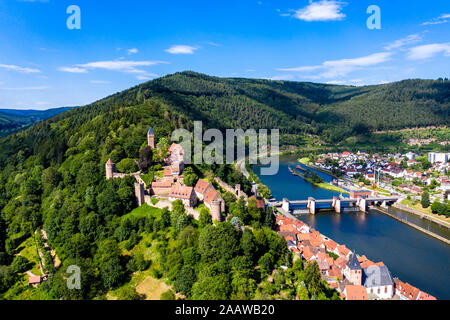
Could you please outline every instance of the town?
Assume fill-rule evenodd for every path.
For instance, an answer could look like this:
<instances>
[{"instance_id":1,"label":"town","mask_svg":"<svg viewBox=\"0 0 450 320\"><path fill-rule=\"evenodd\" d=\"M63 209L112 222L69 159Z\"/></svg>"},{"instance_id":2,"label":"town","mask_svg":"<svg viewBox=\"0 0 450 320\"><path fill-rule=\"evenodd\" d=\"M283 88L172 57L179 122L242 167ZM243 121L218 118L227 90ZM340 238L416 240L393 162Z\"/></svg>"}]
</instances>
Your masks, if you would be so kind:
<instances>
[{"instance_id":1,"label":"town","mask_svg":"<svg viewBox=\"0 0 450 320\"><path fill-rule=\"evenodd\" d=\"M450 208L447 202L450 198L450 181L448 174L450 167L450 153L438 153L432 152L422 155L410 152L405 154L398 153L394 154L369 154L363 151L358 151L357 153L347 152L322 154L311 159L301 159L302 162L315 168L331 174L336 178L330 183L348 192L355 189L361 189L370 191L379 195L389 196L394 195L401 198L400 205L420 210L425 213L431 213L446 217L450 217Z\"/></svg>"},{"instance_id":2,"label":"town","mask_svg":"<svg viewBox=\"0 0 450 320\"><path fill-rule=\"evenodd\" d=\"M436 298L407 283L401 281L397 278L393 279L387 266L382 262L373 262L364 255L360 256L353 252L344 244L340 245L301 221L280 214L275 218L279 235L286 239L289 249L294 255L294 260L302 259L309 263L318 263L322 279L326 281L329 286L339 291L343 300L436 300Z\"/></svg>"}]
</instances>

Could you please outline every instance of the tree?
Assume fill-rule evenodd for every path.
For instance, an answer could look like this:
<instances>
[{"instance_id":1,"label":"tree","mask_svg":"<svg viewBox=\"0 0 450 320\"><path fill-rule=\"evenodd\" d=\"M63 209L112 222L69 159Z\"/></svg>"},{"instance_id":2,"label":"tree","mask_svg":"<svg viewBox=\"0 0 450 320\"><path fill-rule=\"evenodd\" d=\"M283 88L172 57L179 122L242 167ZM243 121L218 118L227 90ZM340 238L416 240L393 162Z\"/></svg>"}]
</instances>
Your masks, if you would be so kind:
<instances>
[{"instance_id":1,"label":"tree","mask_svg":"<svg viewBox=\"0 0 450 320\"><path fill-rule=\"evenodd\" d=\"M212 217L208 210L206 208L202 208L200 211L199 220L200 225L202 228L212 224Z\"/></svg>"},{"instance_id":2,"label":"tree","mask_svg":"<svg viewBox=\"0 0 450 320\"><path fill-rule=\"evenodd\" d=\"M12 271L15 273L20 273L24 272L32 267L32 263L30 266L30 261L24 257L19 255L15 257L14 257L13 261L11 265Z\"/></svg>"},{"instance_id":3,"label":"tree","mask_svg":"<svg viewBox=\"0 0 450 320\"><path fill-rule=\"evenodd\" d=\"M272 211L273 209L269 207L267 207L266 209L265 207L264 225L264 227L271 229L273 229L273 228L275 224L275 216L273 212Z\"/></svg>"},{"instance_id":4,"label":"tree","mask_svg":"<svg viewBox=\"0 0 450 320\"><path fill-rule=\"evenodd\" d=\"M430 196L428 192L426 191L422 193L421 199L421 203L423 208L428 208L430 205Z\"/></svg>"},{"instance_id":5,"label":"tree","mask_svg":"<svg viewBox=\"0 0 450 320\"><path fill-rule=\"evenodd\" d=\"M195 186L199 178L194 172L192 168L193 167L187 167L183 174L184 176L184 177L183 181L186 186L191 186L191 187Z\"/></svg>"},{"instance_id":6,"label":"tree","mask_svg":"<svg viewBox=\"0 0 450 320\"><path fill-rule=\"evenodd\" d=\"M245 256L246 256L252 261L254 261L256 254L256 248L257 250L256 242L255 238L251 230L246 229L243 234L240 241L240 245L241 249Z\"/></svg>"},{"instance_id":7,"label":"tree","mask_svg":"<svg viewBox=\"0 0 450 320\"><path fill-rule=\"evenodd\" d=\"M230 221L231 225L233 225L233 227L237 228L241 228L242 226L242 222L240 218L236 216L234 217L232 217Z\"/></svg>"},{"instance_id":8,"label":"tree","mask_svg":"<svg viewBox=\"0 0 450 320\"><path fill-rule=\"evenodd\" d=\"M176 277L174 287L176 291L182 293L183 295L190 296L192 287L196 280L196 274L194 268L190 266L184 266Z\"/></svg>"},{"instance_id":9,"label":"tree","mask_svg":"<svg viewBox=\"0 0 450 320\"><path fill-rule=\"evenodd\" d=\"M304 272L305 276L305 283L307 284L308 292L309 292L311 297L313 297L318 298L321 293L323 292L325 288L322 282L318 264L314 261L313 263L308 263L305 268Z\"/></svg>"},{"instance_id":10,"label":"tree","mask_svg":"<svg viewBox=\"0 0 450 320\"><path fill-rule=\"evenodd\" d=\"M169 289L169 290L166 291L161 294L160 299L161 300L174 300L176 299L175 295L173 291Z\"/></svg>"},{"instance_id":11,"label":"tree","mask_svg":"<svg viewBox=\"0 0 450 320\"><path fill-rule=\"evenodd\" d=\"M260 267L261 272L264 274L270 274L272 271L273 266L274 262L274 258L272 254L268 252L267 252L259 259L258 264Z\"/></svg>"},{"instance_id":12,"label":"tree","mask_svg":"<svg viewBox=\"0 0 450 320\"><path fill-rule=\"evenodd\" d=\"M119 295L118 296L119 300L140 300L144 299L145 296L137 293L135 288L127 286L122 290L119 291Z\"/></svg>"},{"instance_id":13,"label":"tree","mask_svg":"<svg viewBox=\"0 0 450 320\"><path fill-rule=\"evenodd\" d=\"M199 281L194 284L192 288L192 300L228 300L231 290L229 280L226 276L222 275L217 276L205 276L200 278Z\"/></svg>"},{"instance_id":14,"label":"tree","mask_svg":"<svg viewBox=\"0 0 450 320\"><path fill-rule=\"evenodd\" d=\"M265 185L261 184L258 184L257 191L259 195L260 195L265 199L269 199L271 196L271 192L269 188Z\"/></svg>"},{"instance_id":15,"label":"tree","mask_svg":"<svg viewBox=\"0 0 450 320\"><path fill-rule=\"evenodd\" d=\"M169 145L168 140L166 137L162 137L156 146L159 152L153 154L153 156L156 161L163 162L168 156Z\"/></svg>"},{"instance_id":16,"label":"tree","mask_svg":"<svg viewBox=\"0 0 450 320\"><path fill-rule=\"evenodd\" d=\"M137 171L138 167L136 164L135 160L128 158L124 158L126 159L122 159L118 164L117 162L116 167L119 172L126 173L132 173Z\"/></svg>"},{"instance_id":17,"label":"tree","mask_svg":"<svg viewBox=\"0 0 450 320\"><path fill-rule=\"evenodd\" d=\"M441 203L437 200L439 199L434 199L436 200L432 203L431 207L432 213L436 214L440 211Z\"/></svg>"},{"instance_id":18,"label":"tree","mask_svg":"<svg viewBox=\"0 0 450 320\"><path fill-rule=\"evenodd\" d=\"M139 155L139 159L138 164L140 169L145 173L147 173L153 162L153 151L151 147L150 146L146 146L140 151Z\"/></svg>"},{"instance_id":19,"label":"tree","mask_svg":"<svg viewBox=\"0 0 450 320\"><path fill-rule=\"evenodd\" d=\"M229 222L224 222L215 227L211 225L206 227L201 231L199 241L199 251L204 261L215 262L222 258L230 260L236 255L239 249L238 238L238 232Z\"/></svg>"},{"instance_id":20,"label":"tree","mask_svg":"<svg viewBox=\"0 0 450 320\"><path fill-rule=\"evenodd\" d=\"M106 188L97 196L97 203L98 209L100 214L104 216L112 215L118 213L120 210L121 205L119 197L115 191L112 185L108 183Z\"/></svg>"}]
</instances>

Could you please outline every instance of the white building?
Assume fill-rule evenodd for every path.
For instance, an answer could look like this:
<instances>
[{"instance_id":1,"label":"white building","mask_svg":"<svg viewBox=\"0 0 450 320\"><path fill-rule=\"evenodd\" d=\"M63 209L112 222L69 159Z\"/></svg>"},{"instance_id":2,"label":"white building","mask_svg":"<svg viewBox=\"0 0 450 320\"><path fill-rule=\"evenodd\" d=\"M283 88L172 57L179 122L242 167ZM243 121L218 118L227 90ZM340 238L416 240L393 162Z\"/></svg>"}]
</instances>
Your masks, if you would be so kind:
<instances>
[{"instance_id":1,"label":"white building","mask_svg":"<svg viewBox=\"0 0 450 320\"><path fill-rule=\"evenodd\" d=\"M383 266L374 265L363 269L363 284L366 289L369 296L376 295L380 299L389 299L393 297L394 293L394 283L392 279L391 275L387 267Z\"/></svg>"},{"instance_id":2,"label":"white building","mask_svg":"<svg viewBox=\"0 0 450 320\"><path fill-rule=\"evenodd\" d=\"M433 164L437 162L445 163L449 161L450 157L450 153L440 153L432 152L428 154L428 161Z\"/></svg>"}]
</instances>

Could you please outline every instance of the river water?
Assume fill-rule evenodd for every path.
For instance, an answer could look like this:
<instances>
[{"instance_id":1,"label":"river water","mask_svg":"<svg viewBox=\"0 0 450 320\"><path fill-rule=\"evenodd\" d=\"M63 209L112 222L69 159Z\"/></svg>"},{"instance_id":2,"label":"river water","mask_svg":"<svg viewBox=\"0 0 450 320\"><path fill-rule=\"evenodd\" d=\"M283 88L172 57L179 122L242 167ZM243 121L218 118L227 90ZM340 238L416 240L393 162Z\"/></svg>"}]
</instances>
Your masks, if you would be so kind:
<instances>
[{"instance_id":1,"label":"river water","mask_svg":"<svg viewBox=\"0 0 450 320\"><path fill-rule=\"evenodd\" d=\"M376 210L371 210L367 213L359 212L345 213L339 214L331 212L320 213L316 215L307 214L298 216L298 218L334 240L340 244L345 244L349 249L354 250L361 255L365 255L374 262L383 261L388 267L393 277L397 277L440 299L450 299L450 246L445 243L400 222ZM253 167L254 172L258 174L262 182L268 186L277 200L284 198L291 200L305 200L309 197L320 199L329 199L335 196L339 196L339 193L314 187L299 177L291 175L288 170L288 166L294 167L299 164L293 156L281 156L280 161L280 168L278 174L273 176L260 176L258 166ZM389 208L391 213L447 238L450 239L450 230L427 220L423 220L412 214L393 208ZM316 171L324 180L329 182L332 178L326 174Z\"/></svg>"}]
</instances>

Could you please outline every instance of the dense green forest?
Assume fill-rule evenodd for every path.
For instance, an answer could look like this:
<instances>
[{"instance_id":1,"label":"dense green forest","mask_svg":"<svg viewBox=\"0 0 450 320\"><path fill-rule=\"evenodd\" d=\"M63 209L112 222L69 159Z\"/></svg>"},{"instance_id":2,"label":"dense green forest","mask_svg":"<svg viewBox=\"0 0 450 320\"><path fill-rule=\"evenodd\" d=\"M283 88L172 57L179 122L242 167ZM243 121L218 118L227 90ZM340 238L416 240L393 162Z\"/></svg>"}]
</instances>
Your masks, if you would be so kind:
<instances>
[{"instance_id":1,"label":"dense green forest","mask_svg":"<svg viewBox=\"0 0 450 320\"><path fill-rule=\"evenodd\" d=\"M139 159L146 142L146 134L149 126L153 127L157 140L168 138L176 127L192 128L193 120L202 120L206 127L229 128L279 128L283 133L298 136L312 133L331 143L356 134L366 134L367 130L404 128L410 126L449 125L449 81L412 80L372 87L349 87L304 83L241 79L223 79L190 72L184 72L160 78L111 96L87 106L70 110L0 140L0 299L103 299L113 290L120 290L119 298L136 299L141 297L133 290L121 290L138 272L149 271L154 278L163 279L173 287L179 297L199 299L251 299L290 298L338 299L337 293L321 281L317 265L293 264L285 241L272 231L273 215L228 194L224 194L229 220L213 227L209 214L202 211L200 221L192 220L178 204L170 211L135 206L133 178L105 181L105 163L109 157L116 163L124 159ZM36 248L43 248L39 231L42 227L47 232L49 244L63 264L57 268L53 267L51 255L44 253L44 267L50 278L36 289L27 286L25 272L35 262ZM216 175L232 185L240 183L245 191L250 190L250 182L230 165L204 165L191 167L189 171L199 177ZM70 264L80 266L83 276L82 290L68 290L65 282L67 268ZM267 277L278 267L278 276L271 283ZM175 292L167 292L164 297L173 298ZM162 164L151 163L148 169L156 168ZM369 110L375 117L365 116ZM285 271L280 270L281 265L288 267Z\"/></svg>"},{"instance_id":2,"label":"dense green forest","mask_svg":"<svg viewBox=\"0 0 450 320\"><path fill-rule=\"evenodd\" d=\"M107 98L103 101L113 105L134 105L148 101L156 101L168 106L184 120L189 119L202 120L206 126L222 129L227 128L279 128L283 134L317 134L327 141L335 143L353 135L363 135L376 130L402 129L408 127L421 127L433 125L448 125L450 120L450 80L409 80L376 86L356 87L284 81L278 81L232 78L218 78L192 72L183 72L174 74L145 83Z\"/></svg>"},{"instance_id":3,"label":"dense green forest","mask_svg":"<svg viewBox=\"0 0 450 320\"><path fill-rule=\"evenodd\" d=\"M148 272L154 279L164 279L180 297L188 299L269 299L278 298L291 299L298 295L305 299L339 299L338 293L321 280L317 265L304 266L300 263L293 264L285 241L272 230L274 214L256 208L256 201L251 201L247 207L243 200L225 192L228 220L213 227L209 212L204 209L198 222L188 216L181 205L175 203L172 211L146 207L135 208L133 178L105 180L105 161L110 158L117 162L122 159L138 159L145 148L148 126L152 126L158 139L167 138L173 129L184 121L177 114L162 104L147 101L137 106L118 106L102 101L88 107L78 108L37 124L26 130L9 136L1 141L2 148L0 179L0 297L6 299L103 299L117 291L115 296L120 299L138 299L142 298L134 289L127 287L137 272ZM251 183L230 165L204 165L187 168L198 176L217 175L233 186L238 183L248 192ZM36 266L40 249L43 253L43 269L50 277L36 288L28 287L26 270L39 274ZM67 271L70 265L79 266L82 274L81 290L69 290L66 285ZM54 249L62 264L54 268L55 258L45 251L40 231L41 227L47 232L49 248ZM275 282L266 281L274 269L282 265L289 267L286 271L280 270ZM152 163L148 171L159 168L162 164ZM172 298L175 293L169 290L163 297ZM142 252L148 249L152 253L148 256Z\"/></svg>"},{"instance_id":4,"label":"dense green forest","mask_svg":"<svg viewBox=\"0 0 450 320\"><path fill-rule=\"evenodd\" d=\"M3 137L33 124L39 121L47 119L71 109L70 107L66 107L62 108L56 108L43 111L37 110L27 110L5 109L0 109L0 137Z\"/></svg>"}]
</instances>

